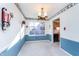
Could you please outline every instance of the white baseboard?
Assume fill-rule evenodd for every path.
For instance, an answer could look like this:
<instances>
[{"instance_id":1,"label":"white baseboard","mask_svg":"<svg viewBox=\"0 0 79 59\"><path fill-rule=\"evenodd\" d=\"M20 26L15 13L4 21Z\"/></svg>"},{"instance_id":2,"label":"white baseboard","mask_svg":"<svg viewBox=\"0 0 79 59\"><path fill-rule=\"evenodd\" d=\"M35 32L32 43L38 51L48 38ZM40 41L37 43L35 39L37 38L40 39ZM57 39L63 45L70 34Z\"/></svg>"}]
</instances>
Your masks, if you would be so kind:
<instances>
[{"instance_id":1,"label":"white baseboard","mask_svg":"<svg viewBox=\"0 0 79 59\"><path fill-rule=\"evenodd\" d=\"M72 56L72 55L60 47L61 50L70 56Z\"/></svg>"}]
</instances>

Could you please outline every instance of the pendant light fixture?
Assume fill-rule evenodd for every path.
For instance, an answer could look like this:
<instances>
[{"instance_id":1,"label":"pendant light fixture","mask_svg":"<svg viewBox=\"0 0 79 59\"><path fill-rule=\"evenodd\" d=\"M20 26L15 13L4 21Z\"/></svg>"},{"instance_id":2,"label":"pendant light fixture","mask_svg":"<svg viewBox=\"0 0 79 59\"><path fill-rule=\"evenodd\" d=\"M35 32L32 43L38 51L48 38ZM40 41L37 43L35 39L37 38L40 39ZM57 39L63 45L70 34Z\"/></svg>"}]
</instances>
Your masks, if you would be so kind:
<instances>
[{"instance_id":1,"label":"pendant light fixture","mask_svg":"<svg viewBox=\"0 0 79 59\"><path fill-rule=\"evenodd\" d=\"M47 20L48 17L46 12L44 12L44 8L41 8L41 12L38 13L38 20Z\"/></svg>"}]
</instances>

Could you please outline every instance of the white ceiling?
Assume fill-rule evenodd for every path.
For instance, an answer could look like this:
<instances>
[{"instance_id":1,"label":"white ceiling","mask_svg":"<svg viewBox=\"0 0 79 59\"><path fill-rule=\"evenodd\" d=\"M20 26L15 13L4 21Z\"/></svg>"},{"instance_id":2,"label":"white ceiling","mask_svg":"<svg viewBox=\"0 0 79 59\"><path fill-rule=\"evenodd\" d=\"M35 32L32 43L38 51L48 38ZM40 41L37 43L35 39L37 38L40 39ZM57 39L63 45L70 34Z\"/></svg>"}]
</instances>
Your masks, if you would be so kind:
<instances>
[{"instance_id":1,"label":"white ceiling","mask_svg":"<svg viewBox=\"0 0 79 59\"><path fill-rule=\"evenodd\" d=\"M51 17L52 16L57 12L63 8L68 4L66 3L20 3L18 4L23 13L25 17L37 18L38 14L39 13L41 8L44 8L44 11L47 12L48 17Z\"/></svg>"}]
</instances>

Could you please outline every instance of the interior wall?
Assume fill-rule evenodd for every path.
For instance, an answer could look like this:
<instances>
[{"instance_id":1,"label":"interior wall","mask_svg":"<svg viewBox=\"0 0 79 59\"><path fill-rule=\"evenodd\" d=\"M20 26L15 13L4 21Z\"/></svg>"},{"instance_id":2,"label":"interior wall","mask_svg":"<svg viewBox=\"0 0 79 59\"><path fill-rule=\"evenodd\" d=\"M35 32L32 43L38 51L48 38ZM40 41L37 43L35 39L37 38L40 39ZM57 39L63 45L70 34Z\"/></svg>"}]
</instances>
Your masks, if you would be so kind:
<instances>
[{"instance_id":1,"label":"interior wall","mask_svg":"<svg viewBox=\"0 0 79 59\"><path fill-rule=\"evenodd\" d=\"M56 29L56 27L60 27L59 23L60 24L59 22L55 22L54 20L53 24L54 22L54 27L52 28Z\"/></svg>"},{"instance_id":2,"label":"interior wall","mask_svg":"<svg viewBox=\"0 0 79 59\"><path fill-rule=\"evenodd\" d=\"M78 38L79 40L79 36L77 35L79 35L78 30L79 32L79 26L78 28L79 20L78 21L79 17L78 14L79 16L79 11L78 13L79 9L79 4L75 6L63 13L60 18L61 20L61 38L63 35L64 38L71 39L71 40L79 42ZM63 28L66 27L66 30L64 32Z\"/></svg>"},{"instance_id":3,"label":"interior wall","mask_svg":"<svg viewBox=\"0 0 79 59\"><path fill-rule=\"evenodd\" d=\"M3 3L1 4L0 5L0 52L1 52L7 48L9 45L10 47L10 45L17 35L17 34L21 29L21 24L22 20L25 20L20 12L17 8L15 4L9 3L4 3L6 4ZM13 13L13 17L10 22L10 26L9 29L8 27L6 31L2 31L1 26L1 19L2 21L1 16L1 10L3 7L7 8L9 11Z\"/></svg>"},{"instance_id":4,"label":"interior wall","mask_svg":"<svg viewBox=\"0 0 79 59\"><path fill-rule=\"evenodd\" d=\"M50 26L49 25L49 21L36 20L26 20L26 26L28 26L26 29L26 41L30 41L41 40L50 40L51 42L51 35L49 33ZM45 22L45 35L35 36L30 36L29 33L31 30L29 26L30 21L31 22Z\"/></svg>"},{"instance_id":5,"label":"interior wall","mask_svg":"<svg viewBox=\"0 0 79 59\"><path fill-rule=\"evenodd\" d=\"M79 13L79 4L77 4L77 5L73 7L62 13L56 17L50 20L50 24L52 24L52 21L58 18L60 18L60 35L61 39L60 37L61 41L60 44L61 42L61 48L62 48L67 52L72 55L79 55L78 51L79 51L78 47L79 49L79 26L78 28L79 20L79 15L78 17ZM51 28L50 32L52 33L53 31ZM52 29L52 26L51 27ZM65 28L65 29L64 30L64 28ZM53 39L52 38L52 40L53 40Z\"/></svg>"},{"instance_id":6,"label":"interior wall","mask_svg":"<svg viewBox=\"0 0 79 59\"><path fill-rule=\"evenodd\" d=\"M29 35L30 30L29 23L32 22L45 22L45 34L49 34L49 25L48 21L36 20L26 20L26 26L28 26L26 29L26 35Z\"/></svg>"},{"instance_id":7,"label":"interior wall","mask_svg":"<svg viewBox=\"0 0 79 59\"><path fill-rule=\"evenodd\" d=\"M65 50L72 55L79 55L79 53L76 51L79 51L78 49L79 47L79 35L78 37L79 33L78 34L79 28L78 26L79 22L79 15L78 17L79 13L79 4L75 6L68 10L64 13L62 14L60 20L61 18L61 47ZM64 29L65 27L65 31ZM65 42L65 43L64 44L64 42ZM68 44L68 45L67 46L67 44Z\"/></svg>"}]
</instances>

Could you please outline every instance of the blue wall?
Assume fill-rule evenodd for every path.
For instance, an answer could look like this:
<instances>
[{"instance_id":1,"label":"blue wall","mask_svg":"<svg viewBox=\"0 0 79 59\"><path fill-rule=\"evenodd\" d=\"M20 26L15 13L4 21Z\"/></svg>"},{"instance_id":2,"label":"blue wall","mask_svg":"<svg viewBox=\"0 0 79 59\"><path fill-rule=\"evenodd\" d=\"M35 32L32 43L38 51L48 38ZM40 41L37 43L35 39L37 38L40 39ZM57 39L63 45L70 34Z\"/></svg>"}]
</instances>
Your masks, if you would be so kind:
<instances>
[{"instance_id":1,"label":"blue wall","mask_svg":"<svg viewBox=\"0 0 79 59\"><path fill-rule=\"evenodd\" d=\"M74 56L79 56L79 42L73 41L68 39L62 38L61 39L61 48L62 48L69 53Z\"/></svg>"},{"instance_id":2,"label":"blue wall","mask_svg":"<svg viewBox=\"0 0 79 59\"><path fill-rule=\"evenodd\" d=\"M9 49L4 50L0 55L3 56L16 56L19 52L22 46L24 45L25 41L25 36L24 38L18 41L13 47L8 50Z\"/></svg>"},{"instance_id":3,"label":"blue wall","mask_svg":"<svg viewBox=\"0 0 79 59\"><path fill-rule=\"evenodd\" d=\"M26 36L26 41L31 41L42 40L50 40L51 42L51 36L52 35L48 34L44 36L30 36L26 35L25 38Z\"/></svg>"},{"instance_id":4,"label":"blue wall","mask_svg":"<svg viewBox=\"0 0 79 59\"><path fill-rule=\"evenodd\" d=\"M26 41L30 41L41 40L50 40L51 42L51 35L47 34L46 36L31 36L25 35L24 38L19 40L12 48L8 49L8 48L3 51L4 52L0 53L0 56L14 56L18 55L19 52Z\"/></svg>"}]
</instances>

